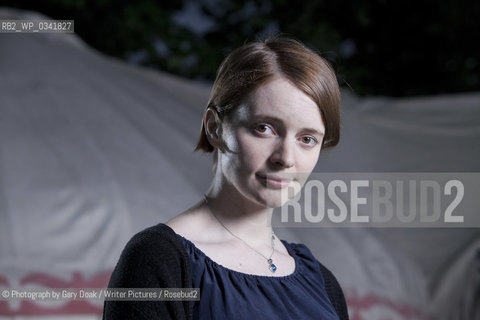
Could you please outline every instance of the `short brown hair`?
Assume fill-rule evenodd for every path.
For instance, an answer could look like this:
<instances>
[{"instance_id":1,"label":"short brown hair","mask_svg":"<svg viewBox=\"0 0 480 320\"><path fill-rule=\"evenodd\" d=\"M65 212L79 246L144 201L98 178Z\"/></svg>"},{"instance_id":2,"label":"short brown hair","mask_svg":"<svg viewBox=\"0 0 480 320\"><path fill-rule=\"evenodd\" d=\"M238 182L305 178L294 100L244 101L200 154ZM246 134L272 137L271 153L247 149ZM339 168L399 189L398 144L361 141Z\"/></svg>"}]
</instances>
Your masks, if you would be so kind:
<instances>
[{"instance_id":1,"label":"short brown hair","mask_svg":"<svg viewBox=\"0 0 480 320\"><path fill-rule=\"evenodd\" d=\"M276 76L284 77L300 90L310 97L319 107L326 129L325 136L322 144L322 148L335 146L339 142L340 130L340 92L334 71L327 61L298 41L288 38L276 37L261 41L248 43L236 49L227 56L219 67L216 79L213 85L207 107L215 108L220 118L241 104L245 97L266 82ZM206 152L213 152L215 148L208 141L203 120L202 119L201 132L195 150L202 150Z\"/></svg>"}]
</instances>

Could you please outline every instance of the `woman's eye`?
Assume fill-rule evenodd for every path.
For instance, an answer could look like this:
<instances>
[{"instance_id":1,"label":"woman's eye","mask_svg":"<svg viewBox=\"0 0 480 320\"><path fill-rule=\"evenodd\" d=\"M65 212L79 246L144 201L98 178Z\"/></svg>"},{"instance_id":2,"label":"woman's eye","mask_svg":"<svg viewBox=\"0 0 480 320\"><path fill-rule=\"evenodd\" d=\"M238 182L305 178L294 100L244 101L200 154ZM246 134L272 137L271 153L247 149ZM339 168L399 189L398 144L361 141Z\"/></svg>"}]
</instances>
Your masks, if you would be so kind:
<instances>
[{"instance_id":1,"label":"woman's eye","mask_svg":"<svg viewBox=\"0 0 480 320\"><path fill-rule=\"evenodd\" d=\"M263 134L266 133L268 133L272 131L270 127L268 125L264 124L261 124L256 126L256 131Z\"/></svg>"},{"instance_id":2,"label":"woman's eye","mask_svg":"<svg viewBox=\"0 0 480 320\"><path fill-rule=\"evenodd\" d=\"M313 146L317 144L317 140L314 138L310 136L306 136L301 138L302 142L310 146Z\"/></svg>"}]
</instances>

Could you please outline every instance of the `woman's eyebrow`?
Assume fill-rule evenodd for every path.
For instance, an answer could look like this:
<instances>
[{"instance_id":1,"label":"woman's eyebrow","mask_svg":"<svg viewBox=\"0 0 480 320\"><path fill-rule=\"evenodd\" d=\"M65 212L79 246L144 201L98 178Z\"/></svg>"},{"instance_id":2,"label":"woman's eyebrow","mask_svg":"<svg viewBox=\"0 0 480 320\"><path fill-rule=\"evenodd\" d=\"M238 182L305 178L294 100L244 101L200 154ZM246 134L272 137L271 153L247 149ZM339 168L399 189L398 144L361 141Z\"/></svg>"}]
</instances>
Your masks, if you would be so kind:
<instances>
[{"instance_id":1,"label":"woman's eyebrow","mask_svg":"<svg viewBox=\"0 0 480 320\"><path fill-rule=\"evenodd\" d=\"M282 124L284 123L282 119L274 116L268 115L259 114L255 114L251 117L257 121L260 120L276 123L278 124ZM307 127L302 127L299 131L305 132L316 135L323 136L325 133L323 129L319 129Z\"/></svg>"},{"instance_id":2,"label":"woman's eyebrow","mask_svg":"<svg viewBox=\"0 0 480 320\"><path fill-rule=\"evenodd\" d=\"M269 115L257 114L253 114L252 117L252 119L258 120L262 120L270 122L278 123L283 124L283 120L277 117L276 117Z\"/></svg>"},{"instance_id":3,"label":"woman's eyebrow","mask_svg":"<svg viewBox=\"0 0 480 320\"><path fill-rule=\"evenodd\" d=\"M305 132L315 135L324 136L325 132L323 130L319 130L312 128L311 128L306 127L301 129L299 130Z\"/></svg>"}]
</instances>

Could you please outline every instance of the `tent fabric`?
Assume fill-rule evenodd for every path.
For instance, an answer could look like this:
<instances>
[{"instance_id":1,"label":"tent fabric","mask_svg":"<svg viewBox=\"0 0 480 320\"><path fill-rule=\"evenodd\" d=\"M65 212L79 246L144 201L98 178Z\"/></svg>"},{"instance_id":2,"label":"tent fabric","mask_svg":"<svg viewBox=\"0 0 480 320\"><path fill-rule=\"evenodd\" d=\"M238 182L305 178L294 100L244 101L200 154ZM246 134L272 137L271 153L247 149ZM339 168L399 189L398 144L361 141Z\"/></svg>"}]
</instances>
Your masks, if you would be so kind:
<instances>
[{"instance_id":1,"label":"tent fabric","mask_svg":"<svg viewBox=\"0 0 480 320\"><path fill-rule=\"evenodd\" d=\"M104 287L125 243L133 234L148 226L167 220L196 202L209 185L211 174L211 156L192 152L199 132L201 116L208 97L209 85L184 80L164 73L132 66L94 51L73 34L0 34L0 287ZM407 229L403 228L279 228L276 233L285 240L306 243L317 258L334 272L345 291L351 320L397 319L434 319L439 320L480 319L479 249L480 233L478 228ZM400 99L381 97L360 98L344 90L342 94L342 137L339 146L322 152L315 172L480 172L480 93ZM80 301L51 305L34 302L0 301L0 317L19 319L95 319L101 314L101 304ZM43 17L35 13L1 8L0 18L23 19Z\"/></svg>"}]
</instances>

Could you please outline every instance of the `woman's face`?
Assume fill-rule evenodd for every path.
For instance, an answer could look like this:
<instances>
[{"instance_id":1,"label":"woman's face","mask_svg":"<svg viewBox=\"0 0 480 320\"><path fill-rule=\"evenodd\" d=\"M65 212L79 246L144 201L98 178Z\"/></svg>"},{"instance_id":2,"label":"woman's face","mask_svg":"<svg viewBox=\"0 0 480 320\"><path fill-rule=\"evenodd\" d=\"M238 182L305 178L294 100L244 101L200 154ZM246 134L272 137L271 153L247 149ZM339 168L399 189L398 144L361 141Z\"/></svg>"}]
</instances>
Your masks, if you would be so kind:
<instances>
[{"instance_id":1,"label":"woman's face","mask_svg":"<svg viewBox=\"0 0 480 320\"><path fill-rule=\"evenodd\" d=\"M316 164L318 159L325 131L324 125L319 108L311 98L283 78L276 78L260 87L249 95L245 101L228 115L222 122L222 131L221 136L226 147L223 151L219 151L217 174L223 174L223 180L245 197L261 205L269 207L278 207L284 204L291 197L298 193Z\"/></svg>"}]
</instances>

